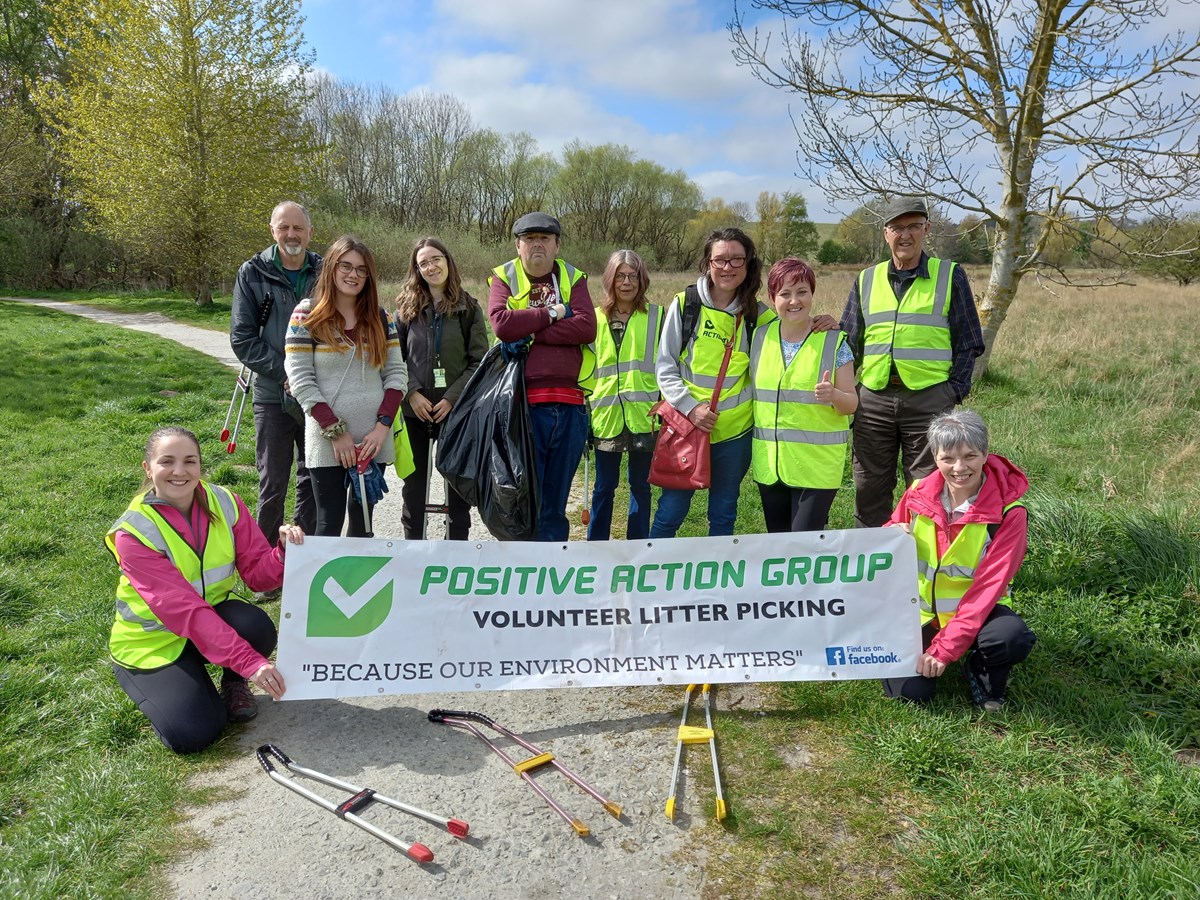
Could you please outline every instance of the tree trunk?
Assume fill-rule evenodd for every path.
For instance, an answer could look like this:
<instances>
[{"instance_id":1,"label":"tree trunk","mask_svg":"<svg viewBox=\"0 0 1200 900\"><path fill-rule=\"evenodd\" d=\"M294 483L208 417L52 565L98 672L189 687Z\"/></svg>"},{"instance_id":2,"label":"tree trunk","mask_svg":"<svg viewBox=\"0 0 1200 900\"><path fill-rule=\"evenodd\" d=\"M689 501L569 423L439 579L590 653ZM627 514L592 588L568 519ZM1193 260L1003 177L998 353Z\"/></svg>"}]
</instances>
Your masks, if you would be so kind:
<instances>
[{"instance_id":1,"label":"tree trunk","mask_svg":"<svg viewBox=\"0 0 1200 900\"><path fill-rule=\"evenodd\" d=\"M988 285L978 308L985 346L984 354L976 360L972 379L978 381L986 372L997 335L1013 300L1022 274L1019 265L1022 238L1020 229L1010 224L1003 224L996 230L996 241Z\"/></svg>"}]
</instances>

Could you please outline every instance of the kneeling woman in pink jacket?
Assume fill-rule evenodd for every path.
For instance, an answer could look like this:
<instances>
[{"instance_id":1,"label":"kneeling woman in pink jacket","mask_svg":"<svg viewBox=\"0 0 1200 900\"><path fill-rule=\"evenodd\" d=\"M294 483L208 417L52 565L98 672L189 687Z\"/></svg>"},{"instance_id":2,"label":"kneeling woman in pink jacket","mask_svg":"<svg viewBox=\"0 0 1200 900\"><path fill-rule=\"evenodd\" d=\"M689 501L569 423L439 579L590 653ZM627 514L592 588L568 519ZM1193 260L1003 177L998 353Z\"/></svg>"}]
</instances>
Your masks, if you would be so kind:
<instances>
[{"instance_id":1,"label":"kneeling woman in pink jacket","mask_svg":"<svg viewBox=\"0 0 1200 900\"><path fill-rule=\"evenodd\" d=\"M1027 658L1037 638L1012 607L1010 585L1024 559L1027 541L1027 513L1021 500L1029 487L1025 474L1004 457L988 453L988 432L979 414L962 408L936 417L927 432L938 470L909 486L887 525L903 526L916 540L923 648L915 677L884 679L884 692L890 697L924 703L933 696L938 680L950 665L961 658L974 705L987 713L1003 709L1011 667Z\"/></svg>"},{"instance_id":2,"label":"kneeling woman in pink jacket","mask_svg":"<svg viewBox=\"0 0 1200 900\"><path fill-rule=\"evenodd\" d=\"M226 488L201 480L200 446L193 433L175 425L155 430L144 447L145 485L107 534L106 543L122 570L116 593L116 612L110 636L112 666L119 684L147 717L165 746L180 754L201 751L216 741L228 722L245 722L258 712L248 681L278 700L285 692L284 678L268 658L276 646L277 630L266 611L231 595L239 574L250 591L269 591L282 586L286 543L303 543L303 531L296 525L283 525L277 546L268 543L240 498ZM219 694L205 667L208 662L223 669Z\"/></svg>"}]
</instances>

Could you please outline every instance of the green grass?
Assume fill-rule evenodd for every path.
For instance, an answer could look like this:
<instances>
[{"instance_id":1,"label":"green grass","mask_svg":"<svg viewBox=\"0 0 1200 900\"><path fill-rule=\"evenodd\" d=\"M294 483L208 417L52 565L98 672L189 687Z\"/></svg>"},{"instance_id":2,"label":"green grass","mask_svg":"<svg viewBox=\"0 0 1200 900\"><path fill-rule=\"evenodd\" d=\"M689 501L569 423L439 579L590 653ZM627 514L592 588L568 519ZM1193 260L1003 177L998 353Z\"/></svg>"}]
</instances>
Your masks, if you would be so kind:
<instances>
[{"instance_id":1,"label":"green grass","mask_svg":"<svg viewBox=\"0 0 1200 900\"><path fill-rule=\"evenodd\" d=\"M0 449L6 462L0 481L0 801L0 897L60 897L153 896L153 867L165 860L181 839L173 833L180 805L188 799L184 778L224 757L220 748L185 761L165 750L116 683L107 664L107 635L112 619L117 567L103 544L103 535L140 486L142 445L155 426L179 422L199 432L212 475L253 500L257 482L252 466L226 463L218 436L232 375L216 361L157 339L18 304L0 302L0 338L14 364L0 368Z\"/></svg>"},{"instance_id":2,"label":"green grass","mask_svg":"<svg viewBox=\"0 0 1200 900\"><path fill-rule=\"evenodd\" d=\"M1026 468L1032 479L1030 553L1016 584L1016 604L1040 637L1034 654L1014 672L1006 713L984 719L972 712L958 666L951 667L932 706L919 709L884 701L875 682L768 684L762 712L719 709L717 730L730 813L723 829L699 829L694 836L709 845L706 897L1166 898L1200 896L1200 770L1182 764L1175 751L1200 746L1200 484L1194 473L1200 442L1196 309L1200 291L1149 284L1048 298L1027 287L1001 335L990 372L969 400L991 425L993 448ZM198 430L214 475L252 502L256 490L253 468L225 461L217 437L231 378L217 363L153 339L14 304L0 304L0 334L20 364L0 372L0 446L7 462L0 486L0 896L150 896L157 888L154 868L182 846L173 831L189 773L225 759L221 746L197 758L177 759L162 748L114 682L105 661L115 567L99 539L138 485L141 442L155 425L180 421ZM756 489L748 478L742 489L737 531L761 530ZM840 491L830 524L849 526L853 491ZM706 532L702 493L680 534ZM614 514L614 535L623 532L625 491Z\"/></svg>"}]
</instances>

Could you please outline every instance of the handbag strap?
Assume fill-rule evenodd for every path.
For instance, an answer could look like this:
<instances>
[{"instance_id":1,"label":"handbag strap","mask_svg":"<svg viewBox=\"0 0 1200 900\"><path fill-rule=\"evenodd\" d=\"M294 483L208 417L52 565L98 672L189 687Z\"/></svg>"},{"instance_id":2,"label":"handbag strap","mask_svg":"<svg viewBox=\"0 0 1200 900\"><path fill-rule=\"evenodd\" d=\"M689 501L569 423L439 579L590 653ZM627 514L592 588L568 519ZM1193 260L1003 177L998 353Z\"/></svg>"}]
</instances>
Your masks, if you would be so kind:
<instances>
[{"instance_id":1,"label":"handbag strap","mask_svg":"<svg viewBox=\"0 0 1200 900\"><path fill-rule=\"evenodd\" d=\"M731 337L726 343L725 352L719 372L709 408L715 410L718 404L720 394L731 357L734 344L738 338L738 333L742 320L742 316L740 312L736 317L735 324Z\"/></svg>"}]
</instances>

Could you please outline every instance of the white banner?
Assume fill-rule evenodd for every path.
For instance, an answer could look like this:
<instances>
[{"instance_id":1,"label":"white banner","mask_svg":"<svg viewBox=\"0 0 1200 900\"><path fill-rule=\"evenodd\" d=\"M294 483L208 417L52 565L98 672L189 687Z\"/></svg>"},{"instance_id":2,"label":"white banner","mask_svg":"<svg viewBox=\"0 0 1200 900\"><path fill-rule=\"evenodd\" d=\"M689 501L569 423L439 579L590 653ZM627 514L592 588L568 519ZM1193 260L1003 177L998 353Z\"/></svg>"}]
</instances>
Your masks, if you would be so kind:
<instances>
[{"instance_id":1,"label":"white banner","mask_svg":"<svg viewBox=\"0 0 1200 900\"><path fill-rule=\"evenodd\" d=\"M287 681L287 700L451 691L897 677L912 675L921 649L914 542L899 528L638 541L548 543L419 541L311 537L288 549L277 662Z\"/></svg>"}]
</instances>

